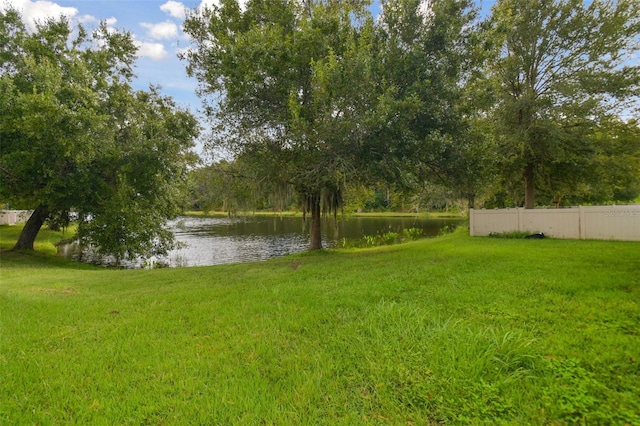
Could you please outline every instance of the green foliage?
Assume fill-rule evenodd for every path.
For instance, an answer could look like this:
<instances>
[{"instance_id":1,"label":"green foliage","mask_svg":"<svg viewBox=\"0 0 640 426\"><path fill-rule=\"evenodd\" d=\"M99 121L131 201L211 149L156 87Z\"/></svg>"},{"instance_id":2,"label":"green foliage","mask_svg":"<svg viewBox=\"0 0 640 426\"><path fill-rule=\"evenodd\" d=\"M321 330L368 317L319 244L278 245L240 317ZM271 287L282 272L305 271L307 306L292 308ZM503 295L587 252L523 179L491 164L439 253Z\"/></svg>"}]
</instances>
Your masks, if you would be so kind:
<instances>
[{"instance_id":1,"label":"green foliage","mask_svg":"<svg viewBox=\"0 0 640 426\"><path fill-rule=\"evenodd\" d=\"M408 241L413 241L418 239L422 237L423 231L419 228L409 228L407 229L403 229L403 238Z\"/></svg>"},{"instance_id":2,"label":"green foliage","mask_svg":"<svg viewBox=\"0 0 640 426\"><path fill-rule=\"evenodd\" d=\"M374 247L397 244L417 240L423 237L423 231L419 228L409 228L407 229L403 229L402 234L391 231L371 236L372 235L366 235L359 239L355 240L343 238L340 242L340 248L352 248L357 247L359 248Z\"/></svg>"},{"instance_id":3,"label":"green foliage","mask_svg":"<svg viewBox=\"0 0 640 426\"><path fill-rule=\"evenodd\" d=\"M0 12L0 39L6 40L0 47L1 64L0 95L4 107L0 109L0 197L16 206L37 210L17 241L16 248L33 249L33 240L45 220L54 226L66 226L70 220L69 212L74 211L79 218L78 232L81 243L93 246L98 252L113 255L118 259L148 255L166 251L172 244L172 235L163 228L166 220L178 213L182 203L187 168L196 159L189 151L200 127L191 114L176 107L171 99L160 95L156 89L134 92L131 87L136 48L131 35L111 31L102 23L90 37L81 26L75 32L69 22L62 18L41 23L33 34L28 34L17 11L9 9Z\"/></svg>"},{"instance_id":4,"label":"green foliage","mask_svg":"<svg viewBox=\"0 0 640 426\"><path fill-rule=\"evenodd\" d=\"M379 235L377 239L379 241L378 245L388 245L393 244L397 242L400 236L399 234L395 232L389 231L389 232Z\"/></svg>"},{"instance_id":5,"label":"green foliage","mask_svg":"<svg viewBox=\"0 0 640 426\"><path fill-rule=\"evenodd\" d=\"M564 196L575 193L579 183L592 184L599 157L606 156L622 167L626 161L593 137L599 129L606 128L613 119L637 108L637 91L640 86L640 66L627 58L637 57L640 28L640 4L635 1L594 1L586 3L581 0L499 0L493 8L488 23L491 28L485 46L494 48L495 56L489 62L488 75L495 90L497 103L491 106L503 179L507 181L525 180L525 206L533 209L536 190L546 191L552 202L559 204Z\"/></svg>"},{"instance_id":6,"label":"green foliage","mask_svg":"<svg viewBox=\"0 0 640 426\"><path fill-rule=\"evenodd\" d=\"M319 248L319 221L321 212L334 212L343 206L349 188L388 182L400 188L416 187L428 172L442 171L451 158L434 160L433 156L451 145L460 122L456 104L464 59L464 32L472 16L465 13L469 2L445 0L433 3L433 15L419 11L420 1L386 1L380 21L372 18L367 1L339 2L310 1L302 3L279 1L266 8L262 2L249 2L243 11L235 1L224 2L201 13L194 13L185 23L185 31L193 37L195 49L184 54L189 73L198 79L205 102L212 102L208 111L215 128L212 147L222 146L255 169L258 180L278 188L289 187L295 191L300 205L312 218L312 248Z\"/></svg>"},{"instance_id":7,"label":"green foliage","mask_svg":"<svg viewBox=\"0 0 640 426\"><path fill-rule=\"evenodd\" d=\"M241 160L229 161L224 160L210 165L198 168L190 172L191 186L191 207L206 213L215 209L232 214L241 211L253 211L260 208L275 207L275 205L269 206L268 198L278 196L274 188L269 188L261 185L250 164L243 163ZM286 204L285 200L282 204Z\"/></svg>"},{"instance_id":8,"label":"green foliage","mask_svg":"<svg viewBox=\"0 0 640 426\"><path fill-rule=\"evenodd\" d=\"M598 409L596 394L606 387L599 383L594 374L588 371L580 365L580 360L572 359L560 360L548 358L545 366L552 378L556 381L556 385L547 389L543 396L545 405L552 409L556 409L560 418L574 424L586 421L586 414Z\"/></svg>"},{"instance_id":9,"label":"green foliage","mask_svg":"<svg viewBox=\"0 0 640 426\"><path fill-rule=\"evenodd\" d=\"M361 170L358 153L362 149L363 133L361 127L376 98L371 58L374 52L372 27L373 21L363 2L331 3L310 1L303 4L285 1L271 2L267 8L262 2L249 2L242 11L236 1L228 1L192 15L185 21L185 32L193 38L195 48L183 56L188 62L187 72L199 79L201 91L207 103L209 94L215 94L215 102L208 111L215 131L211 147L223 147L256 172L257 181L277 192L283 192L283 187L292 188L297 194L302 208L312 216L312 249L320 248L320 211L334 211L341 206L344 184Z\"/></svg>"},{"instance_id":10,"label":"green foliage","mask_svg":"<svg viewBox=\"0 0 640 426\"><path fill-rule=\"evenodd\" d=\"M508 231L506 232L493 232L489 234L489 237L494 238L501 238L510 239L519 238L523 238L529 235L533 234L533 232L525 231Z\"/></svg>"},{"instance_id":11,"label":"green foliage","mask_svg":"<svg viewBox=\"0 0 640 426\"><path fill-rule=\"evenodd\" d=\"M374 131L380 138L378 147L374 141L373 153L380 153L380 157L370 157L370 161L377 169L377 175L386 179L401 188L419 189L425 181L440 183L461 188L465 185L456 181L472 168L470 162L462 165L468 128L463 113L464 83L475 62L470 52L473 47L475 12L468 1L446 0L430 2L428 6L418 0L392 0L385 2L378 29L380 42L380 71L385 88L381 113L388 114ZM384 146L387 141L393 141L393 146Z\"/></svg>"},{"instance_id":12,"label":"green foliage","mask_svg":"<svg viewBox=\"0 0 640 426\"><path fill-rule=\"evenodd\" d=\"M398 234L393 232L388 232L388 233L373 235L366 235L358 239L350 239L344 238L340 240L340 248L358 248L377 247L379 246L395 244L400 242Z\"/></svg>"},{"instance_id":13,"label":"green foliage","mask_svg":"<svg viewBox=\"0 0 640 426\"><path fill-rule=\"evenodd\" d=\"M455 228L455 227L447 225L446 224L439 232L439 236L447 235L448 234L454 232Z\"/></svg>"},{"instance_id":14,"label":"green foliage","mask_svg":"<svg viewBox=\"0 0 640 426\"><path fill-rule=\"evenodd\" d=\"M637 93L640 76L637 60L640 9L635 1L616 2L569 0L502 0L496 3L486 21L480 22L471 2L463 0L436 0L426 5L418 0L388 0L376 21L368 11L367 2L276 2L267 7L261 2L249 2L243 10L236 1L223 2L188 18L184 29L194 38L196 49L184 54L188 71L200 81L200 91L215 128L210 149L222 147L242 161L241 170L260 188L249 192L261 202L266 193L290 200L293 191L301 206L318 219L320 212L335 209L415 210L463 204L473 207L476 200L489 206L533 206L534 196L540 206L634 200L640 190L637 122L619 119L637 110Z\"/></svg>"},{"instance_id":15,"label":"green foliage","mask_svg":"<svg viewBox=\"0 0 640 426\"><path fill-rule=\"evenodd\" d=\"M542 367L549 378L550 383L543 393L543 403L550 413L565 422L574 424L583 423L606 424L633 424L640 421L640 414L637 410L624 408L617 410L612 410L607 407L600 407L601 398L607 398L611 390L603 375L599 374L586 360L571 357L565 358L546 357L545 361Z\"/></svg>"}]
</instances>

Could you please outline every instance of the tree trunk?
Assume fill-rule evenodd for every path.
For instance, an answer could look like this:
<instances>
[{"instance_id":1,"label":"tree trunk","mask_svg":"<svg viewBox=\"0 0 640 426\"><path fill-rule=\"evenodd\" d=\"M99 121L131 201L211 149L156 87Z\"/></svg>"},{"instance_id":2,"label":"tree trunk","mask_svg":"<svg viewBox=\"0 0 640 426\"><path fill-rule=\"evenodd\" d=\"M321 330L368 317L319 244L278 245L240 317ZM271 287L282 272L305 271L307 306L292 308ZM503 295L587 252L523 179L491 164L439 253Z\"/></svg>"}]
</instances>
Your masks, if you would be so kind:
<instances>
[{"instance_id":1,"label":"tree trunk","mask_svg":"<svg viewBox=\"0 0 640 426\"><path fill-rule=\"evenodd\" d=\"M468 196L468 209L472 209L475 208L475 194L473 193L469 193Z\"/></svg>"},{"instance_id":2,"label":"tree trunk","mask_svg":"<svg viewBox=\"0 0 640 426\"><path fill-rule=\"evenodd\" d=\"M309 205L311 212L311 221L310 238L311 236L310 249L311 251L318 250L322 249L321 232L321 205L320 207L321 197L318 195L313 195L311 199Z\"/></svg>"},{"instance_id":3,"label":"tree trunk","mask_svg":"<svg viewBox=\"0 0 640 426\"><path fill-rule=\"evenodd\" d=\"M49 212L47 207L41 204L34 211L26 223L13 249L14 250L34 250L34 242L41 228L48 216Z\"/></svg>"},{"instance_id":4,"label":"tree trunk","mask_svg":"<svg viewBox=\"0 0 640 426\"><path fill-rule=\"evenodd\" d=\"M525 167L524 175L525 185L525 209L533 209L534 207L535 188L534 185L534 163L527 163Z\"/></svg>"}]
</instances>

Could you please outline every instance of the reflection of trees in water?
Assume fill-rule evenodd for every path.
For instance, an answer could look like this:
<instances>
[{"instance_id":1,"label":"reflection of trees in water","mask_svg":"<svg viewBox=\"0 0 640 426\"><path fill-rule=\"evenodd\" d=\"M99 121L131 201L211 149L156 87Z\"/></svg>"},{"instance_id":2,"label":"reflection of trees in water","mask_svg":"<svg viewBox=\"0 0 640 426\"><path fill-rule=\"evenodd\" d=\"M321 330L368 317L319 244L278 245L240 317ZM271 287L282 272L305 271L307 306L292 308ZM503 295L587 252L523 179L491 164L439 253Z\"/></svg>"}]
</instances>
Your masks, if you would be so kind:
<instances>
[{"instance_id":1,"label":"reflection of trees in water","mask_svg":"<svg viewBox=\"0 0 640 426\"><path fill-rule=\"evenodd\" d=\"M168 266L172 267L199 266L265 260L271 258L306 251L309 244L309 234L301 217L266 217L250 216L234 218L211 218L183 217L169 224L179 244L178 249L171 251L166 257L125 263L121 267L130 268ZM327 224L323 227L325 247L329 248L338 246L341 239L360 239L366 235L373 236L385 234L391 232L402 234L405 229L420 228L424 236L436 236L445 226L451 228L462 222L462 219L431 219L420 217L354 217L341 219L326 218ZM60 245L58 251L59 255L85 262L113 266L113 260L99 256L90 250L81 250L76 243Z\"/></svg>"}]
</instances>

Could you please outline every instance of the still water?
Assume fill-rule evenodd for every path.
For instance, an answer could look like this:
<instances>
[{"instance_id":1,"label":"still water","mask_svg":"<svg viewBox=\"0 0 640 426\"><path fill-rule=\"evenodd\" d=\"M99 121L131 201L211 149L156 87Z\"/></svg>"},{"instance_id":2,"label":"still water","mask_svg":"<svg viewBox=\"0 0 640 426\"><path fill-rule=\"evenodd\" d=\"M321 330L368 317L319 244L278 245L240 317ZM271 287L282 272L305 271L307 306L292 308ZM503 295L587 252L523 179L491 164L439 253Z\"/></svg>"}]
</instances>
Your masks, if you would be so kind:
<instances>
[{"instance_id":1,"label":"still water","mask_svg":"<svg viewBox=\"0 0 640 426\"><path fill-rule=\"evenodd\" d=\"M280 217L249 216L229 218L183 217L168 223L181 247L170 252L166 258L151 260L171 267L188 266L200 266L265 260L271 258L306 251L310 243L308 228L309 222L305 225L300 215L296 217L284 216ZM445 227L455 228L464 219L450 218L429 219L422 217L355 217L335 220L326 218L322 225L323 232L322 239L324 248L336 247L343 239L358 240L365 236L373 236L393 232L401 234L404 229L420 228L424 237L435 236ZM59 247L59 254L68 257L78 259L79 255L77 247ZM141 264L129 264L125 267L141 267ZM85 252L82 258L91 261Z\"/></svg>"},{"instance_id":2,"label":"still water","mask_svg":"<svg viewBox=\"0 0 640 426\"><path fill-rule=\"evenodd\" d=\"M274 217L251 216L243 218L209 218L183 217L170 224L177 239L184 247L170 253L168 257L169 266L198 266L263 260L307 250L310 243L308 229L301 217ZM444 226L454 227L463 221L459 219L429 219L422 217L396 217L374 218L353 217L336 221L327 218L323 224L323 248L335 247L343 239L359 239L366 235L370 236L392 232L402 233L403 229L422 228L424 236L436 236Z\"/></svg>"}]
</instances>

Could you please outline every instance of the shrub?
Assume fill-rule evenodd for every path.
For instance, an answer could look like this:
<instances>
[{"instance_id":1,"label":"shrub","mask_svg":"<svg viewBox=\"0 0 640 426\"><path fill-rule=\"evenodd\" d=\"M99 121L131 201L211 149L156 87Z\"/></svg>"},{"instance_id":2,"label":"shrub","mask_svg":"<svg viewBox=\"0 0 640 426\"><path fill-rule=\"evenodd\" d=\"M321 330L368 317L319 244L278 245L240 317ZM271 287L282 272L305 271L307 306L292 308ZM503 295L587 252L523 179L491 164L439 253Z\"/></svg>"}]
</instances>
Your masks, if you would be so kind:
<instances>
[{"instance_id":1,"label":"shrub","mask_svg":"<svg viewBox=\"0 0 640 426\"><path fill-rule=\"evenodd\" d=\"M496 238L515 239L519 238L523 238L529 235L533 234L533 232L525 231L510 231L506 232L503 232L499 233L495 232L491 232L488 237Z\"/></svg>"},{"instance_id":2,"label":"shrub","mask_svg":"<svg viewBox=\"0 0 640 426\"><path fill-rule=\"evenodd\" d=\"M422 237L423 235L423 230L419 228L409 228L403 230L403 239L406 241L413 241L418 239Z\"/></svg>"}]
</instances>

